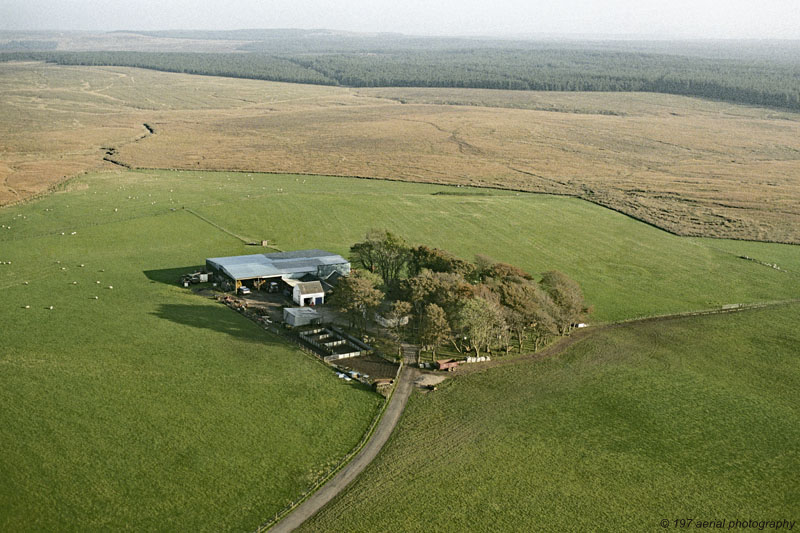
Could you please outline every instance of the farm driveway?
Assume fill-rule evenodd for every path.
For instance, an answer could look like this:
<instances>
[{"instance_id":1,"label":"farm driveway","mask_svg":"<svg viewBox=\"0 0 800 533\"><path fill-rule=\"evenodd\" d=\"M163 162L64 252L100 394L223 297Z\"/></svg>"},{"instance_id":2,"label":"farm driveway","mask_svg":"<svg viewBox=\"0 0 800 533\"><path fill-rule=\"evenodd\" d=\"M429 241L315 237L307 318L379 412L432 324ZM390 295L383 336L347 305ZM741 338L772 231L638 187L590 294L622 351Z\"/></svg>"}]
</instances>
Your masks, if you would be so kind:
<instances>
[{"instance_id":1,"label":"farm driveway","mask_svg":"<svg viewBox=\"0 0 800 533\"><path fill-rule=\"evenodd\" d=\"M272 533L282 533L292 531L313 515L336 496L364 470L378 454L388 439L398 422L413 388L413 383L418 375L418 371L406 365L401 371L395 391L381 419L372 436L362 450L341 470L308 499L269 530Z\"/></svg>"}]
</instances>

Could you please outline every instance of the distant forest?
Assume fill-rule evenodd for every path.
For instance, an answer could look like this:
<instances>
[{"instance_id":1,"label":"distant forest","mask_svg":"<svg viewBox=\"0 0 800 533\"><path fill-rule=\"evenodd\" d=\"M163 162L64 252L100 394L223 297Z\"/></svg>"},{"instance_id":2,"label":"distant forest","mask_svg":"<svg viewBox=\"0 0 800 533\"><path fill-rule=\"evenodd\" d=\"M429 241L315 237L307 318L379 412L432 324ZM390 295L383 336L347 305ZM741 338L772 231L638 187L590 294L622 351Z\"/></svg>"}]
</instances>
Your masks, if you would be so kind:
<instances>
[{"instance_id":1,"label":"distant forest","mask_svg":"<svg viewBox=\"0 0 800 533\"><path fill-rule=\"evenodd\" d=\"M423 38L414 38L395 35L307 34L300 30L252 30L247 32L186 32L173 38L241 39L240 53L125 52L68 52L23 50L0 53L0 60L40 60L66 65L130 66L172 72L355 87L438 87L557 91L640 91L692 96L737 103L800 110L800 62L786 59L787 54L766 60L756 44L756 52L741 53L732 48L707 48L705 55L699 45L676 44L682 55L664 53L669 47L652 43L641 43L637 46L571 43ZM168 36L152 31L153 36Z\"/></svg>"}]
</instances>

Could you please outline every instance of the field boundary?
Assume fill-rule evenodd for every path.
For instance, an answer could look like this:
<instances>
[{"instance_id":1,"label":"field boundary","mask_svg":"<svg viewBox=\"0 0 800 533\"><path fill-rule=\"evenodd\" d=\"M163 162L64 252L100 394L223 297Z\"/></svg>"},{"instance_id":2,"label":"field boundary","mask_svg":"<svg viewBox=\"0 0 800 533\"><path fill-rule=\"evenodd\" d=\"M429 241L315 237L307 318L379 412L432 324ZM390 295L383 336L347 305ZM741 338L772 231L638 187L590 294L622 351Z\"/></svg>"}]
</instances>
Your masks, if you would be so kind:
<instances>
[{"instance_id":1,"label":"field boundary","mask_svg":"<svg viewBox=\"0 0 800 533\"><path fill-rule=\"evenodd\" d=\"M795 304L800 303L800 299L747 303L737 303L725 305L717 308L713 308L675 313L649 316L626 319L613 322L598 324L597 327L611 327L634 323L642 323L650 321L658 321L712 315L732 313Z\"/></svg>"},{"instance_id":2,"label":"field boundary","mask_svg":"<svg viewBox=\"0 0 800 533\"><path fill-rule=\"evenodd\" d=\"M457 188L469 188L560 197L578 199L619 214L674 236L688 238L701 238L747 242L754 242L800 246L800 243L796 242L766 239L756 240L733 236L720 236L700 234L678 233L635 215L604 203L580 191L572 192L537 191L533 190L484 184L459 184L422 180L411 180L379 176L372 176L326 173L280 171L270 170L215 169L140 167L129 167L133 171L162 171L185 172L233 173L252 174L286 175L353 179L429 185ZM531 173L508 167L513 171L525 174Z\"/></svg>"},{"instance_id":3,"label":"field boundary","mask_svg":"<svg viewBox=\"0 0 800 533\"><path fill-rule=\"evenodd\" d=\"M400 384L399 378L404 368L404 364L401 360L394 377L395 384L390 393L383 401L359 442L333 467L307 489L296 499L290 502L272 517L258 526L254 533L262 533L273 527L312 496L355 458L370 441ZM330 370L332 367L307 346L298 338L287 334L278 327L271 327L246 311L239 311L243 317L255 323L263 329L297 346L304 355ZM213 298L234 310L238 310L229 300Z\"/></svg>"},{"instance_id":4,"label":"field boundary","mask_svg":"<svg viewBox=\"0 0 800 533\"><path fill-rule=\"evenodd\" d=\"M189 172L258 174L340 178L430 185L455 188L466 187L470 188L570 198L581 200L624 216L674 236L738 241L745 242L754 242L800 246L798 242L767 239L756 240L733 236L721 236L701 234L678 233L635 215L609 205L581 192L568 192L538 191L519 188L505 187L483 184L473 184L465 185L425 180L410 180L380 176L372 176L326 173L280 171L271 170L213 169L180 168L176 167L167 168L130 166L126 163L114 161L112 163L123 167L129 171L154 171ZM67 177L45 190L32 196L1 205L0 208L11 207L21 205L48 195L63 187L75 178L95 172L87 170L75 175ZM222 228L218 228L248 244L252 242ZM511 170L525 174L530 173L509 167Z\"/></svg>"},{"instance_id":5,"label":"field boundary","mask_svg":"<svg viewBox=\"0 0 800 533\"><path fill-rule=\"evenodd\" d=\"M572 345L584 340L598 332L610 329L662 321L686 319L704 316L710 316L760 310L767 308L800 304L800 299L786 300L745 304L733 304L729 307L725 307L671 314L649 316L593 325L585 328L578 329L567 335L559 338L539 351L519 354L509 358L494 359L487 363L472 365L461 365L455 371L455 376L466 375L484 371L494 367L526 361L543 359L557 355Z\"/></svg>"},{"instance_id":6,"label":"field boundary","mask_svg":"<svg viewBox=\"0 0 800 533\"><path fill-rule=\"evenodd\" d=\"M192 208L182 207L183 210L193 215L203 221L209 224L219 230L247 244L254 242L252 239L248 239L237 234L223 227L202 215L191 209Z\"/></svg>"}]
</instances>

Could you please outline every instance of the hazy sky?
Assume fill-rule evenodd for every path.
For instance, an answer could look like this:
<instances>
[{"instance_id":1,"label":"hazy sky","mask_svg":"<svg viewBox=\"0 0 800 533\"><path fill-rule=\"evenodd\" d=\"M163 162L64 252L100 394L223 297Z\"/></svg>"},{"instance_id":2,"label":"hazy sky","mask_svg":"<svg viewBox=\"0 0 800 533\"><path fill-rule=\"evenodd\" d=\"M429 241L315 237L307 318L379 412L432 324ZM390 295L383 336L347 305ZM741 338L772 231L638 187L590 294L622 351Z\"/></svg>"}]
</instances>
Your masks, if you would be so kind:
<instances>
[{"instance_id":1,"label":"hazy sky","mask_svg":"<svg viewBox=\"0 0 800 533\"><path fill-rule=\"evenodd\" d=\"M286 0L0 0L0 29L15 30L51 29L69 30L299 28L324 28L357 31L391 31L413 34L460 35L467 34L542 34L627 35L663 37L756 38L800 38L800 0L418 0L356 0L350 1Z\"/></svg>"}]
</instances>

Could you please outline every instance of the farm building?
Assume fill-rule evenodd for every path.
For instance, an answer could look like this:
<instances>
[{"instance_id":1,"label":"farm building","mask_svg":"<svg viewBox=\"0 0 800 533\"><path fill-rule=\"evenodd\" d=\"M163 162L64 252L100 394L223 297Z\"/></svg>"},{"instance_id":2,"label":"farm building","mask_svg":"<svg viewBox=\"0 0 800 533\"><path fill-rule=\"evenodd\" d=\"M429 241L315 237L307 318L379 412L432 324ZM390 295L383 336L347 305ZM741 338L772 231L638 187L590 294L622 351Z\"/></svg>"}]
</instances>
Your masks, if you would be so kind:
<instances>
[{"instance_id":1,"label":"farm building","mask_svg":"<svg viewBox=\"0 0 800 533\"><path fill-rule=\"evenodd\" d=\"M214 258L206 259L206 270L214 274L214 279L220 283L224 289L233 290L246 286L256 290L269 287L271 282L283 282L283 287L294 289L298 282L334 280L350 273L350 263L340 255L317 249Z\"/></svg>"},{"instance_id":2,"label":"farm building","mask_svg":"<svg viewBox=\"0 0 800 533\"><path fill-rule=\"evenodd\" d=\"M321 317L319 313L313 309L305 307L299 308L284 308L283 313L284 322L295 327L313 324L319 324L321 320Z\"/></svg>"},{"instance_id":3,"label":"farm building","mask_svg":"<svg viewBox=\"0 0 800 533\"><path fill-rule=\"evenodd\" d=\"M301 307L308 305L318 305L324 303L325 292L320 281L309 281L307 282L301 282L294 284L292 292L293 301Z\"/></svg>"}]
</instances>

